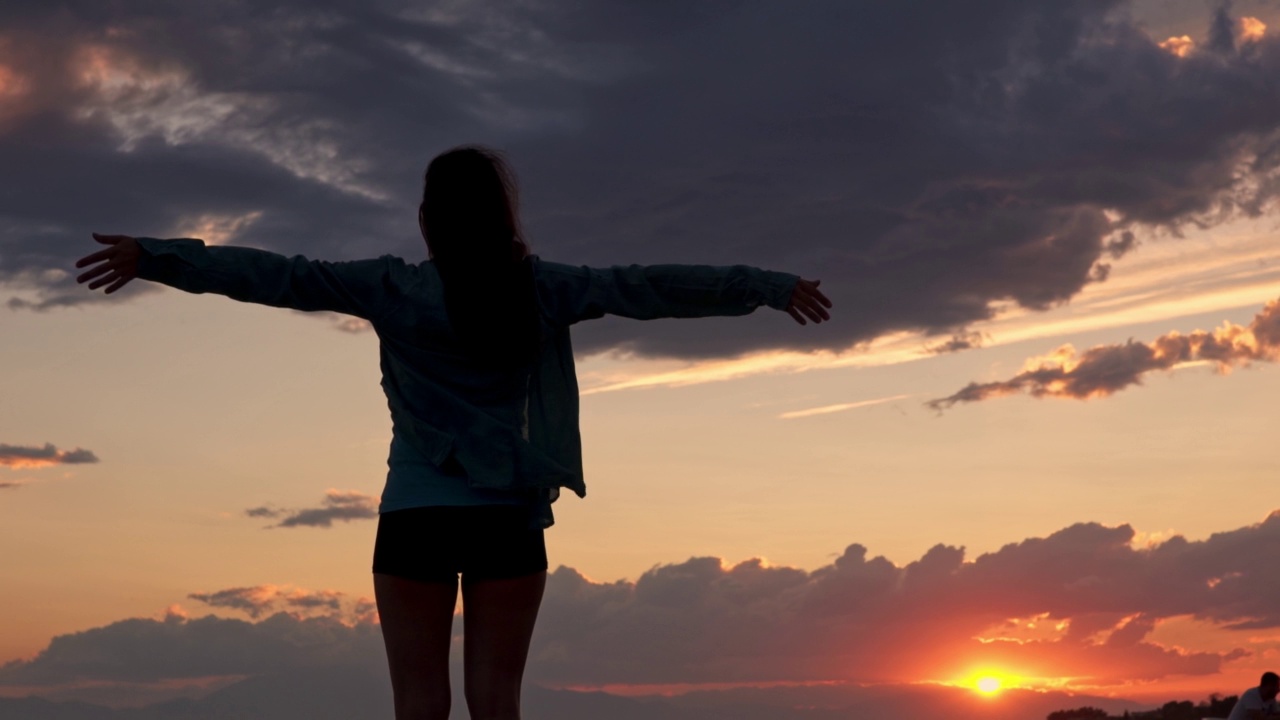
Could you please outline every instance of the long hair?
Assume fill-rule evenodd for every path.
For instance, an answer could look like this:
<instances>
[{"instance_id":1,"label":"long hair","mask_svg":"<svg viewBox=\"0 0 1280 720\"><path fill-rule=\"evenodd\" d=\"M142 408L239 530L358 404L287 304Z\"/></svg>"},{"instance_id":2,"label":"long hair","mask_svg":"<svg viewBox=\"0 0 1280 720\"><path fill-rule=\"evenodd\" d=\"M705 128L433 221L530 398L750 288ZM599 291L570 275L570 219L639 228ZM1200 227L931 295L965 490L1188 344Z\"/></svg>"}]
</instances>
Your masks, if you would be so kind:
<instances>
[{"instance_id":1,"label":"long hair","mask_svg":"<svg viewBox=\"0 0 1280 720\"><path fill-rule=\"evenodd\" d=\"M500 152L481 146L469 145L453 148L435 157L427 166L418 220L430 255L442 279L447 312L453 330L469 356L479 364L489 367L512 368L529 363L538 351L539 324L529 251L519 224L517 187L514 174Z\"/></svg>"}]
</instances>

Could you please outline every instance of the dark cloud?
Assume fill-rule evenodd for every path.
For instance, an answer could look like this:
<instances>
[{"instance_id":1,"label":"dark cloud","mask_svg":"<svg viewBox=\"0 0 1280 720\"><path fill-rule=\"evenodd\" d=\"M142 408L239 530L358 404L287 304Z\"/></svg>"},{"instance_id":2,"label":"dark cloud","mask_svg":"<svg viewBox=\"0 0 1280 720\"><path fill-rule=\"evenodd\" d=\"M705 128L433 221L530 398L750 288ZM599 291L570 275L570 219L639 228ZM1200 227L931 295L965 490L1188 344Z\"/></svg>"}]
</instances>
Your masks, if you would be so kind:
<instances>
[{"instance_id":1,"label":"dark cloud","mask_svg":"<svg viewBox=\"0 0 1280 720\"><path fill-rule=\"evenodd\" d=\"M523 181L526 223L535 249L548 258L577 263L673 262L746 263L822 278L838 308L831 324L801 329L784 316L639 325L612 319L589 324L577 335L582 351L621 347L645 354L712 356L770 347L841 348L896 330L954 333L991 315L991 302L1010 300L1032 309L1051 307L1107 276L1097 262L1132 248L1124 233L1149 225L1171 229L1265 212L1280 184L1280 96L1271 80L1280 70L1280 39L1236 43L1229 7L1221 8L1202 47L1179 58L1141 30L1121 0L1075 3L1041 0L954 3L812 2L798 8L757 0L685 4L488 2L432 6L335 0L327 3L203 3L143 10L85 2L7 6L0 55L13 89L0 123L0 279L26 289L13 308L47 307L104 298L45 275L91 250L90 230L160 235L222 232L235 241L335 260L393 252L412 259L425 255L413 218L422 169L433 154L455 143L482 141L508 150Z\"/></svg>"},{"instance_id":2,"label":"dark cloud","mask_svg":"<svg viewBox=\"0 0 1280 720\"><path fill-rule=\"evenodd\" d=\"M46 443L43 447L0 444L0 465L12 468L41 467L64 464L96 463L100 461L92 451L79 448L72 450L58 450L52 443Z\"/></svg>"},{"instance_id":3,"label":"dark cloud","mask_svg":"<svg viewBox=\"0 0 1280 720\"><path fill-rule=\"evenodd\" d=\"M1073 677L1086 684L1116 684L1181 675L1211 675L1249 652L1245 647L1219 653L1162 646L1147 639L1152 629L1165 619L1190 616L1228 627L1280 627L1280 615L1270 600L1272 581L1264 569L1273 555L1280 559L1280 512L1259 524L1192 542L1179 537L1145 548L1134 547L1135 532L1128 526L1075 525L1044 538L1031 538L965 562L963 549L939 545L918 560L901 567L852 544L835 563L810 573L751 561L727 568L713 557L656 567L634 582L595 583L564 567L552 574L532 651L529 671L542 680L583 683L800 680L838 676L872 683L947 676L962 665L1014 668L1022 676ZM1040 638L1018 638L1000 630L1009 618L1038 619L1049 627L1061 622L1066 629Z\"/></svg>"},{"instance_id":4,"label":"dark cloud","mask_svg":"<svg viewBox=\"0 0 1280 720\"><path fill-rule=\"evenodd\" d=\"M200 601L213 607L220 607L243 611L253 618L258 617L272 608L275 602L277 593L273 586L261 586L257 587L233 588L218 591L211 593L192 593L187 596Z\"/></svg>"},{"instance_id":5,"label":"dark cloud","mask_svg":"<svg viewBox=\"0 0 1280 720\"><path fill-rule=\"evenodd\" d=\"M314 591L297 588L290 589L274 585L261 585L249 587L231 588L209 593L192 593L187 596L210 606L238 610L255 619L283 607L304 611L325 611L339 617L343 609L343 592L332 590L318 590ZM361 598L356 601L352 612L356 618L367 618L370 611L368 599Z\"/></svg>"},{"instance_id":6,"label":"dark cloud","mask_svg":"<svg viewBox=\"0 0 1280 720\"><path fill-rule=\"evenodd\" d=\"M1113 259L1119 259L1128 253L1136 247L1137 243L1136 237L1132 231L1124 231L1114 238L1108 241L1104 247L1105 252Z\"/></svg>"},{"instance_id":7,"label":"dark cloud","mask_svg":"<svg viewBox=\"0 0 1280 720\"><path fill-rule=\"evenodd\" d=\"M1152 372L1171 369L1183 362L1202 361L1213 363L1223 374L1238 366L1280 360L1280 299L1267 304L1246 327L1228 323L1213 331L1198 330L1185 335L1175 332L1160 337L1149 343L1130 341L1124 344L1096 346L1078 354L1071 345L1063 346L1048 356L1029 360L1024 370L1008 380L984 383L971 383L951 396L930 401L926 405L936 410L948 408L958 403L971 402L1025 392L1035 397L1052 397L1082 399L1106 397L1133 385L1141 384L1143 376Z\"/></svg>"},{"instance_id":8,"label":"dark cloud","mask_svg":"<svg viewBox=\"0 0 1280 720\"><path fill-rule=\"evenodd\" d=\"M1210 51L1221 54L1229 54L1235 51L1236 47L1235 32L1235 23L1231 15L1232 4L1231 0L1219 0L1210 25L1207 46Z\"/></svg>"},{"instance_id":9,"label":"dark cloud","mask_svg":"<svg viewBox=\"0 0 1280 720\"><path fill-rule=\"evenodd\" d=\"M1235 660L1275 649L1266 633L1232 636L1223 631L1280 628L1271 569L1280 559L1279 510L1261 522L1194 541L1178 536L1141 546L1132 527L1081 523L1044 537L1026 539L968 560L963 549L939 544L917 560L900 566L853 543L830 565L809 571L750 560L730 566L707 556L655 567L634 581L596 582L565 566L551 572L531 649L528 681L553 686L666 683L738 683L838 681L859 684L886 684L951 679L976 667L1005 668L1023 677L1069 678L1081 685L1111 686L1189 676L1214 676ZM163 620L131 619L56 638L37 656L0 667L0 686L48 686L87 681L144 683L191 678L256 675L349 663L380 668L383 654L375 606L370 598L349 599L338 592L262 585L191 594L203 603L246 613L255 623L207 616L196 620L171 608ZM1163 622L1190 618L1207 624L1201 633L1215 650L1163 645L1151 636ZM1018 634L1038 623L1035 637Z\"/></svg>"},{"instance_id":10,"label":"dark cloud","mask_svg":"<svg viewBox=\"0 0 1280 720\"><path fill-rule=\"evenodd\" d=\"M975 331L957 333L948 341L928 348L929 352L936 354L943 354L981 347L987 338L986 334Z\"/></svg>"},{"instance_id":11,"label":"dark cloud","mask_svg":"<svg viewBox=\"0 0 1280 720\"><path fill-rule=\"evenodd\" d=\"M266 506L246 509L245 514L250 517L275 518L285 516L279 523L267 527L331 527L334 521L348 522L354 520L377 519L378 498L356 491L341 491L334 489L328 489L320 507L296 509L273 508Z\"/></svg>"},{"instance_id":12,"label":"dark cloud","mask_svg":"<svg viewBox=\"0 0 1280 720\"><path fill-rule=\"evenodd\" d=\"M0 685L14 686L58 684L80 679L138 682L166 679L258 674L276 671L365 661L376 667L378 658L384 652L379 626L365 623L351 625L333 617L300 617L281 612L255 622L209 616L188 619L172 616L164 620L132 618L82 632L55 637L47 648L28 661L13 661L0 668Z\"/></svg>"}]
</instances>

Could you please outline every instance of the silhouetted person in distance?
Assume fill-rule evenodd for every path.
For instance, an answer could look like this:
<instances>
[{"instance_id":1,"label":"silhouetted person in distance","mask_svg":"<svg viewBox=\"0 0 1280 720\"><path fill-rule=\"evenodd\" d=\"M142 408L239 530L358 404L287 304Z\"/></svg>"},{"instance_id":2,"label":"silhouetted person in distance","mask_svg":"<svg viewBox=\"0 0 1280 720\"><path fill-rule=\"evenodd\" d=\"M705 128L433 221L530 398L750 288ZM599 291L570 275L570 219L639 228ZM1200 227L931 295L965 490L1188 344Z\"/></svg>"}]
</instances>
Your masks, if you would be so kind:
<instances>
[{"instance_id":1,"label":"silhouetted person in distance","mask_svg":"<svg viewBox=\"0 0 1280 720\"><path fill-rule=\"evenodd\" d=\"M1232 710L1228 720L1261 720L1265 718L1273 718L1280 714L1276 701L1277 694L1280 689L1280 676L1273 672L1268 671L1262 675L1259 686L1251 688L1243 692Z\"/></svg>"},{"instance_id":2,"label":"silhouetted person in distance","mask_svg":"<svg viewBox=\"0 0 1280 720\"><path fill-rule=\"evenodd\" d=\"M829 319L830 302L818 289L819 282L745 266L658 265L593 268L554 263L532 256L519 227L515 179L499 152L466 145L436 156L427 167L418 220L429 258L414 264L390 255L350 262L328 262L234 246L207 246L199 239L165 240L94 234L107 247L78 260L76 267L94 266L77 279L111 294L136 276L195 293L215 292L237 300L308 311L329 310L368 319L379 337L382 381L394 426L373 554L374 588L391 675L397 720L444 720L451 706L448 664L452 621L460 577L464 606L465 697L473 720L518 719L521 681L548 568L543 531L552 524L551 504L563 487L585 496L578 422L578 392L569 332L572 324L610 314L639 319L744 315L763 305L788 312L800 325Z\"/></svg>"}]
</instances>

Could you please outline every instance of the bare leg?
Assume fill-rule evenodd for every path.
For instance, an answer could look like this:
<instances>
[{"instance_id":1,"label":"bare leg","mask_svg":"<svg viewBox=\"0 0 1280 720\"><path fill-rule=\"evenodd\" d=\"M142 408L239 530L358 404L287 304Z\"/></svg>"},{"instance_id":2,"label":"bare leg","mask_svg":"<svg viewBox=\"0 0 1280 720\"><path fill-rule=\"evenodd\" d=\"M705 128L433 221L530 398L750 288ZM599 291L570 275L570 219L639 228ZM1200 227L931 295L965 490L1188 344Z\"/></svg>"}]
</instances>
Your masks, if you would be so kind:
<instances>
[{"instance_id":1,"label":"bare leg","mask_svg":"<svg viewBox=\"0 0 1280 720\"><path fill-rule=\"evenodd\" d=\"M450 710L451 697L449 684L448 663L453 615L458 589L457 582L420 582L380 573L374 573L374 590L391 674L396 720L447 720Z\"/></svg>"},{"instance_id":2,"label":"bare leg","mask_svg":"<svg viewBox=\"0 0 1280 720\"><path fill-rule=\"evenodd\" d=\"M465 696L472 720L520 720L520 689L531 638L546 582L546 570L526 576L509 579L469 581L463 576Z\"/></svg>"}]
</instances>

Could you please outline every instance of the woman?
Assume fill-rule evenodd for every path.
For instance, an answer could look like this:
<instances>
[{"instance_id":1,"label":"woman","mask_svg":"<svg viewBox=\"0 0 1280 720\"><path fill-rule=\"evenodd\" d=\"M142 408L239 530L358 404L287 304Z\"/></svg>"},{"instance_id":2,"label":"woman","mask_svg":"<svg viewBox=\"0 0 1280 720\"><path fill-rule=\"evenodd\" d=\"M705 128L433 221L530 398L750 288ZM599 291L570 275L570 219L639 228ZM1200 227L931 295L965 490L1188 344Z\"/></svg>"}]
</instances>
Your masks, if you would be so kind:
<instances>
[{"instance_id":1,"label":"woman","mask_svg":"<svg viewBox=\"0 0 1280 720\"><path fill-rule=\"evenodd\" d=\"M519 228L515 180L500 154L480 146L461 146L437 156L427 168L418 219L429 259L414 265L392 256L349 262L312 261L243 247L205 246L202 240L93 235L108 247L78 260L76 267L94 266L76 279L112 294L136 276L194 293L215 292L237 300L308 311L329 310L369 319L379 337L383 385L394 426L373 556L374 588L391 674L397 720L446 719L451 704L447 659L460 574L464 608L465 697L473 720L518 718L521 680L548 569L543 532L552 523L551 506L563 486L583 497L577 387L568 327L576 322L611 314L640 319L748 314L762 304L788 312L800 325L829 319L830 302L818 289L819 282L744 266L655 265L593 269L543 261L530 253Z\"/></svg>"}]
</instances>

